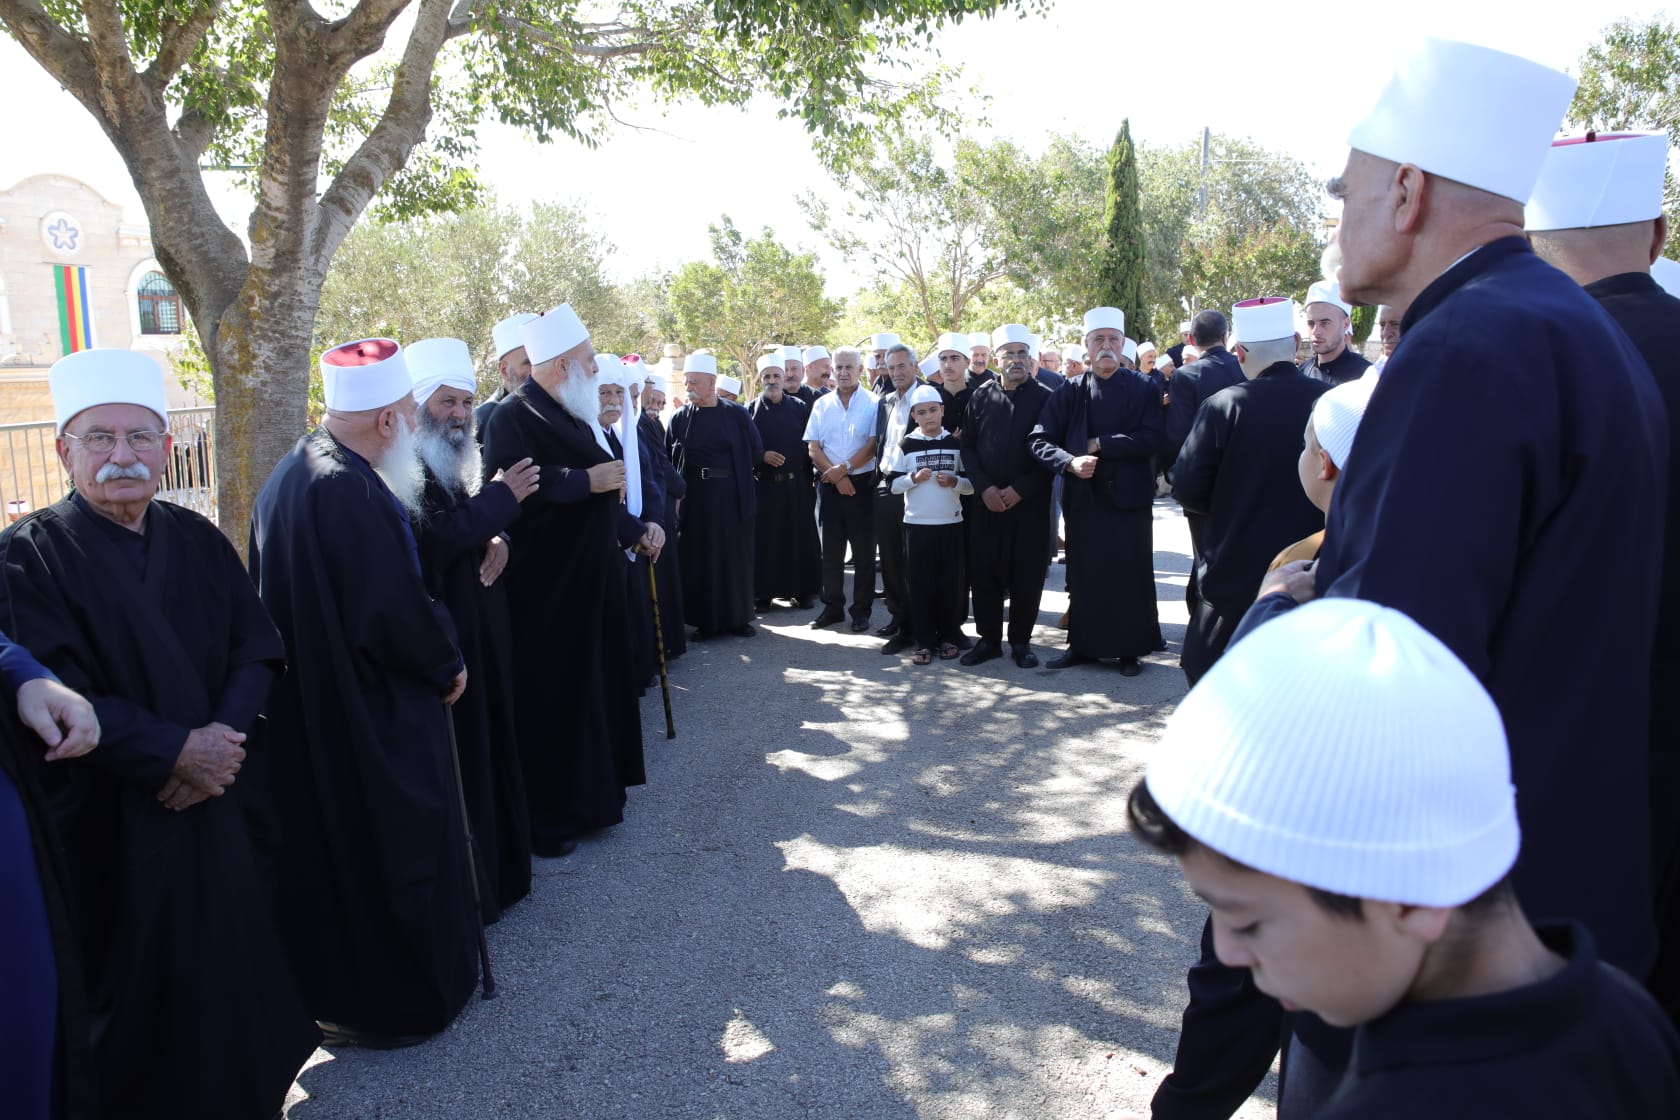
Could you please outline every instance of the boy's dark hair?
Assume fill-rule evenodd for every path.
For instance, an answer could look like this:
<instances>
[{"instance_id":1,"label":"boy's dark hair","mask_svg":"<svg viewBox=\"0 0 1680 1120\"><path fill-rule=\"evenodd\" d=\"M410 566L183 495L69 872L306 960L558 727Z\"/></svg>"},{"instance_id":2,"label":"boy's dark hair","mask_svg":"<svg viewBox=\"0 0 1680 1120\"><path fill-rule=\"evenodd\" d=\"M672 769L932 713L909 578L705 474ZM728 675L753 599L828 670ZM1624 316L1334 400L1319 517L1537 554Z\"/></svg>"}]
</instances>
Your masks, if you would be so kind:
<instances>
[{"instance_id":1,"label":"boy's dark hair","mask_svg":"<svg viewBox=\"0 0 1680 1120\"><path fill-rule=\"evenodd\" d=\"M1139 779L1128 798L1127 810L1131 829L1143 843L1156 850L1177 857L1186 856L1203 845L1171 819L1155 800L1144 779ZM1362 921L1363 911L1361 898L1326 891L1302 884L1313 901L1333 916ZM1501 903L1515 899L1507 876L1458 909L1474 915ZM1236 870L1252 871L1256 870L1218 851L1208 850Z\"/></svg>"}]
</instances>

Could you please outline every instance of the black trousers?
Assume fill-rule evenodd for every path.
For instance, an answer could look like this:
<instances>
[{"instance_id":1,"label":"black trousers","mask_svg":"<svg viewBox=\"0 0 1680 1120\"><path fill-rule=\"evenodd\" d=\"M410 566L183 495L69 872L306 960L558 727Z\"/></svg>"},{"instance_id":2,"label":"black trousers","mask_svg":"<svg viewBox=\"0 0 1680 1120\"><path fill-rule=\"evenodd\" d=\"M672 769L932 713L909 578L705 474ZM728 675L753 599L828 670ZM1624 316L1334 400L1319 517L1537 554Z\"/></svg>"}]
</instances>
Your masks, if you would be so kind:
<instances>
[{"instance_id":1,"label":"black trousers","mask_svg":"<svg viewBox=\"0 0 1680 1120\"><path fill-rule=\"evenodd\" d=\"M1198 597L1187 626L1181 657L1181 664L1190 685L1194 686L1223 654L1241 620L1242 615L1232 618L1221 615L1205 597Z\"/></svg>"},{"instance_id":2,"label":"black trousers","mask_svg":"<svg viewBox=\"0 0 1680 1120\"><path fill-rule=\"evenodd\" d=\"M885 603L893 622L902 625L909 620L909 596L906 567L905 528L903 521L904 495L878 490L875 497L874 516L876 546L879 554L879 568Z\"/></svg>"},{"instance_id":3,"label":"black trousers","mask_svg":"<svg viewBox=\"0 0 1680 1120\"><path fill-rule=\"evenodd\" d=\"M983 501L977 502L969 529L969 576L973 590L974 619L980 640L1002 643L1004 600L1009 599L1009 641L1012 646L1029 644L1037 618L1046 577L1045 544L1052 508L1048 496L1022 502L1011 510L997 514L985 508Z\"/></svg>"},{"instance_id":4,"label":"black trousers","mask_svg":"<svg viewBox=\"0 0 1680 1120\"><path fill-rule=\"evenodd\" d=\"M819 518L822 548L822 599L826 608L844 609L846 605L844 589L844 560L849 545L854 561L851 614L855 620L868 621L873 606L875 573L875 472L850 476L855 492L852 496L842 495L834 484L820 483Z\"/></svg>"},{"instance_id":5,"label":"black trousers","mask_svg":"<svg viewBox=\"0 0 1680 1120\"><path fill-rule=\"evenodd\" d=\"M935 649L943 643L957 644L965 614L964 525L959 522L946 525L904 525L903 530L907 568L910 631L917 649Z\"/></svg>"}]
</instances>

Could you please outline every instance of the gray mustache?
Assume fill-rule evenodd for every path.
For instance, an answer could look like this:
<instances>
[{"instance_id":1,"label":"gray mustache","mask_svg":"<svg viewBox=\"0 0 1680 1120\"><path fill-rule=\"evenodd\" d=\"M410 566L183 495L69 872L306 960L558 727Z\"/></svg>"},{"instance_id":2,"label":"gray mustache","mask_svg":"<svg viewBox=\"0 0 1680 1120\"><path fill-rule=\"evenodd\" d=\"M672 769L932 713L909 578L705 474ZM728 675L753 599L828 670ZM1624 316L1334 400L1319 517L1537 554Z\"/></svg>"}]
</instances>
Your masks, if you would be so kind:
<instances>
[{"instance_id":1,"label":"gray mustache","mask_svg":"<svg viewBox=\"0 0 1680 1120\"><path fill-rule=\"evenodd\" d=\"M103 465L96 474L95 481L102 484L114 480L133 480L146 481L153 477L150 470L142 461L127 465L119 465L111 462Z\"/></svg>"}]
</instances>

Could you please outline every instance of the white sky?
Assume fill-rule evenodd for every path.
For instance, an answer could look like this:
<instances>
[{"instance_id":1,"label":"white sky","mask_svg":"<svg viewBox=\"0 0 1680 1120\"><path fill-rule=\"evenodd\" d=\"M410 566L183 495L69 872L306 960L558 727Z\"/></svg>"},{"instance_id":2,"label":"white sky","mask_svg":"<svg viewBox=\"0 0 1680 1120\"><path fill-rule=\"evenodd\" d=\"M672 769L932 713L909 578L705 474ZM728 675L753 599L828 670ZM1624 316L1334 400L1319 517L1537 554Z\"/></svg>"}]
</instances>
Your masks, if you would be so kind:
<instances>
[{"instance_id":1,"label":"white sky","mask_svg":"<svg viewBox=\"0 0 1680 1120\"><path fill-rule=\"evenodd\" d=\"M1110 0L1058 0L1047 16L968 21L930 43L930 56L965 66L964 80L991 95L983 137L1007 137L1035 153L1049 132L1069 132L1106 147L1123 117L1130 117L1134 138L1160 144L1196 140L1204 125L1292 153L1326 178L1340 169L1348 130L1385 78L1384 53L1413 35L1432 34L1476 41L1570 70L1601 29L1622 15L1646 20L1665 6L1616 0L1597 5L1535 5L1507 0L1412 0L1403 4L1339 5L1290 16L1284 7L1217 0L1194 7L1194 25L1184 22L1184 5L1122 5ZM482 171L501 201L577 200L596 216L619 252L607 267L619 279L709 254L707 227L726 212L751 235L769 224L783 241L821 253L832 294L850 293L862 279L811 233L793 200L805 190L834 193L796 122L776 120L774 111L654 107L622 116L653 131L618 130L595 152L565 141L541 148L501 125L485 127ZM53 170L85 180L144 221L120 160L82 107L47 78L13 41L0 37L0 148L0 189L30 175ZM231 190L218 192L225 218L242 231L248 204Z\"/></svg>"}]
</instances>

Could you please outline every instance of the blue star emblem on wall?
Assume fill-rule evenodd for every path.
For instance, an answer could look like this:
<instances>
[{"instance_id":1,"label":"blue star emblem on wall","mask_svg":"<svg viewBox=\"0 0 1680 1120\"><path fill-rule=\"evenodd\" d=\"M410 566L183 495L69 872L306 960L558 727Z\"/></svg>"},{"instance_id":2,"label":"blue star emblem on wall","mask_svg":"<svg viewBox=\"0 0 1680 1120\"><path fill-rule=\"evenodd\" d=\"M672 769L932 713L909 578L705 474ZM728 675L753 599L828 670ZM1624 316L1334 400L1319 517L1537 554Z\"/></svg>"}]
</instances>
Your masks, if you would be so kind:
<instances>
[{"instance_id":1,"label":"blue star emblem on wall","mask_svg":"<svg viewBox=\"0 0 1680 1120\"><path fill-rule=\"evenodd\" d=\"M72 252L76 250L80 229L62 217L47 227L46 231L52 241L53 248L57 251Z\"/></svg>"}]
</instances>

